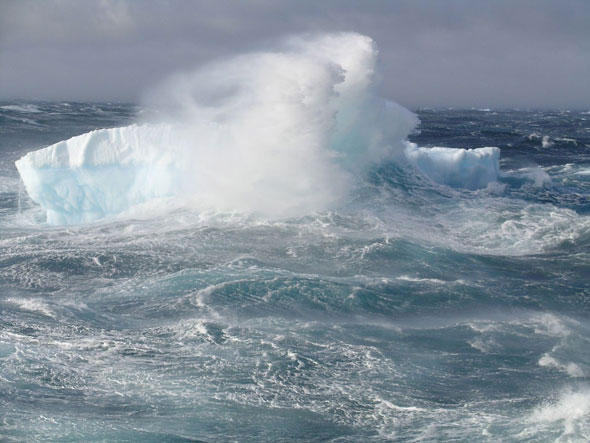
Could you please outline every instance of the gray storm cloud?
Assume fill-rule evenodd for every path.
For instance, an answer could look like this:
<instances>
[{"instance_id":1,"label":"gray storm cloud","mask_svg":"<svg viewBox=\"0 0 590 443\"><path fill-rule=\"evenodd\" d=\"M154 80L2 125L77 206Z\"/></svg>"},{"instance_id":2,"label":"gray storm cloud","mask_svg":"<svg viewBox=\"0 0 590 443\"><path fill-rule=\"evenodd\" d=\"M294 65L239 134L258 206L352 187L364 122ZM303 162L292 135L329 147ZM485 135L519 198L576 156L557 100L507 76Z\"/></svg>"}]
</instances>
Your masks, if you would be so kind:
<instances>
[{"instance_id":1,"label":"gray storm cloud","mask_svg":"<svg viewBox=\"0 0 590 443\"><path fill-rule=\"evenodd\" d=\"M503 1L304 1L153 1L77 0L21 1L1 0L0 5L0 98L136 101L143 93L170 75L231 54L266 48L286 35L309 32L355 31L372 37L378 43L381 68L381 94L408 106L564 107L589 108L590 101L590 2L582 0L548 1L543 0Z\"/></svg>"}]
</instances>

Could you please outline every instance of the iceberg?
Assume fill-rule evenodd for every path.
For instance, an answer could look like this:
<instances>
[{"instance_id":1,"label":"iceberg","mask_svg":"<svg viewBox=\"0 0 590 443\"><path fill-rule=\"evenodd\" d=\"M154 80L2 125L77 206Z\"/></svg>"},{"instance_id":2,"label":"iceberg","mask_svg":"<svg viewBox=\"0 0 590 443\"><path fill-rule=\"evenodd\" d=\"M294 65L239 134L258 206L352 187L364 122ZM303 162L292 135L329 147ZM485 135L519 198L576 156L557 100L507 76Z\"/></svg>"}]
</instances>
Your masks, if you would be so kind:
<instances>
[{"instance_id":1,"label":"iceberg","mask_svg":"<svg viewBox=\"0 0 590 443\"><path fill-rule=\"evenodd\" d=\"M126 127L92 131L27 154L15 162L27 192L32 200L46 209L48 224L68 224L92 221L107 216L117 214L134 205L155 198L168 196L177 192L180 166L174 154L178 149L170 125L135 125Z\"/></svg>"},{"instance_id":2,"label":"iceberg","mask_svg":"<svg viewBox=\"0 0 590 443\"><path fill-rule=\"evenodd\" d=\"M489 183L497 181L499 172L500 149L496 147L486 147L471 149L440 147L434 147L430 148L420 147L413 143L408 143L405 151L406 159L422 173L437 183L453 187L475 190L486 187Z\"/></svg>"}]
</instances>

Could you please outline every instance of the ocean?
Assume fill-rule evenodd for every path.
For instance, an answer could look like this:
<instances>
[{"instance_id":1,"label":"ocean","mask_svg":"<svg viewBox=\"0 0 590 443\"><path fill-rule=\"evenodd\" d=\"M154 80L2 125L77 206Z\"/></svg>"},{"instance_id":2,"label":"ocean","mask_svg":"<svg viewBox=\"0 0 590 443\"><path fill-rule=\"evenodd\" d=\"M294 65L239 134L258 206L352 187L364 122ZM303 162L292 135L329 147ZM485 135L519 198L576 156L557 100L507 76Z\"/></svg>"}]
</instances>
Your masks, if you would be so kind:
<instances>
[{"instance_id":1,"label":"ocean","mask_svg":"<svg viewBox=\"0 0 590 443\"><path fill-rule=\"evenodd\" d=\"M376 53L369 38L352 34L299 44L294 51L243 56L179 79L142 104L8 101L0 103L0 439L4 441L334 441L589 441L590 430L590 111L557 110L419 109L412 112L376 96L370 82Z\"/></svg>"},{"instance_id":2,"label":"ocean","mask_svg":"<svg viewBox=\"0 0 590 443\"><path fill-rule=\"evenodd\" d=\"M443 440L586 441L590 436L590 116L588 112L558 111L418 110L419 130L409 137L418 145L472 148L493 145L501 149L501 171L496 185L476 190L457 189L414 177L392 162L373 167L358 195L340 209L272 221L233 214L202 215L177 209L165 215L106 220L84 224L56 226L46 225L43 211L27 197L13 162L29 151L98 128L128 125L140 108L122 104L4 102L0 108L0 434L5 441L41 440L68 441L416 441Z\"/></svg>"}]
</instances>

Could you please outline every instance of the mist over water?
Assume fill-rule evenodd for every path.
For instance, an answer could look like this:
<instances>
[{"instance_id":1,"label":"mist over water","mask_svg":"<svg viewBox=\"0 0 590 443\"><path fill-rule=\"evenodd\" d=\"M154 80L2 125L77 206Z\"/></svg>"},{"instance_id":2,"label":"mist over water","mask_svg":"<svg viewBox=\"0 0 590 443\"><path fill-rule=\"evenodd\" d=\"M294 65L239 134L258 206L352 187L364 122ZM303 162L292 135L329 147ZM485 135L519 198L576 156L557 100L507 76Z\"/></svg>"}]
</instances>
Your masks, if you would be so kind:
<instances>
[{"instance_id":1,"label":"mist over water","mask_svg":"<svg viewBox=\"0 0 590 443\"><path fill-rule=\"evenodd\" d=\"M272 51L241 55L175 76L147 95L143 105L0 102L0 412L0 436L8 440L161 440L247 441L538 440L583 441L590 437L590 347L588 270L590 266L590 134L588 113L472 110L418 110L415 114L375 95L378 53L375 42L363 35L345 33L290 38Z\"/></svg>"}]
</instances>

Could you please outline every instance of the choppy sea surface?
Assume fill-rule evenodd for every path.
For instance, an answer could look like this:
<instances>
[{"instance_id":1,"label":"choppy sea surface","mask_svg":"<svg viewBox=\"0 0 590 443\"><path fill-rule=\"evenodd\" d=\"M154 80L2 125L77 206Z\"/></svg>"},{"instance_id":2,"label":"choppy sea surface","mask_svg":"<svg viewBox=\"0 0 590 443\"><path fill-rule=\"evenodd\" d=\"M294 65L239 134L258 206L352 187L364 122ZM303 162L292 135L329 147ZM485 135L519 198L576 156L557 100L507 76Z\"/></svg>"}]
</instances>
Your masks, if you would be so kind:
<instances>
[{"instance_id":1,"label":"choppy sea surface","mask_svg":"<svg viewBox=\"0 0 590 443\"><path fill-rule=\"evenodd\" d=\"M590 112L563 111L419 110L420 128L410 139L419 145L465 148L496 146L502 150L499 181L475 191L436 184L416 172L387 161L372 168L346 204L332 210L275 221L231 213L201 213L179 209L158 216L115 218L71 226L50 226L24 190L13 162L25 153L94 129L128 125L142 109L125 104L0 102L0 439L7 441L430 441L589 441L590 426Z\"/></svg>"}]
</instances>

